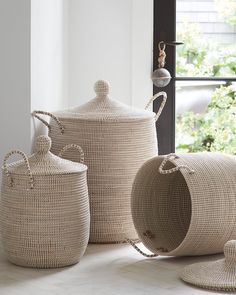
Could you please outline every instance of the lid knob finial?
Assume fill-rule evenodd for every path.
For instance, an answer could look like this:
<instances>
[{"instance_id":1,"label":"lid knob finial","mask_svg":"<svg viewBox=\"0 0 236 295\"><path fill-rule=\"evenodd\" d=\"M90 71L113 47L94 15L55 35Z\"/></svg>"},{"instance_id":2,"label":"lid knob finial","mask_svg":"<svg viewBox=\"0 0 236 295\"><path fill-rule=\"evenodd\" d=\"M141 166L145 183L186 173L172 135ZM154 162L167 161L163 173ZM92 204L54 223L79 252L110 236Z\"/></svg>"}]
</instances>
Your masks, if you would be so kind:
<instances>
[{"instance_id":1,"label":"lid knob finial","mask_svg":"<svg viewBox=\"0 0 236 295\"><path fill-rule=\"evenodd\" d=\"M40 135L42 136L38 136L36 140L36 152L38 153L45 154L50 151L51 145L51 141L50 137L49 137L45 135Z\"/></svg>"},{"instance_id":2,"label":"lid knob finial","mask_svg":"<svg viewBox=\"0 0 236 295\"><path fill-rule=\"evenodd\" d=\"M236 264L236 240L231 240L227 242L224 247L224 251L225 259L226 263L232 264Z\"/></svg>"},{"instance_id":3,"label":"lid knob finial","mask_svg":"<svg viewBox=\"0 0 236 295\"><path fill-rule=\"evenodd\" d=\"M98 97L106 97L109 93L109 83L106 81L102 80L98 80L95 84L94 87L95 93L96 93Z\"/></svg>"}]
</instances>

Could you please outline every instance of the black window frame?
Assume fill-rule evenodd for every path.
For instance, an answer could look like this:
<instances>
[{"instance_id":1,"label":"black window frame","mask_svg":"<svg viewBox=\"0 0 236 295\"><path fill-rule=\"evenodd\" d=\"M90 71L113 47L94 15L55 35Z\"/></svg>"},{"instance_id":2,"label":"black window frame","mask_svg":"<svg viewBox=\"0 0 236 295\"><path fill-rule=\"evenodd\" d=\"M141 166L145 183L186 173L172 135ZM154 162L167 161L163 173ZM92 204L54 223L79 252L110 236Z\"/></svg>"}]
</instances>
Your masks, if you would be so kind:
<instances>
[{"instance_id":1,"label":"black window frame","mask_svg":"<svg viewBox=\"0 0 236 295\"><path fill-rule=\"evenodd\" d=\"M161 91L165 91L168 97L167 102L162 114L156 124L157 135L158 139L159 154L162 155L175 152L175 97L176 81L224 81L229 82L236 81L236 77L176 77L176 48L173 46L166 46L166 53L167 57L165 67L168 69L172 77L171 81L165 88L159 88L153 85L153 95ZM153 0L153 70L157 69L158 65L158 43L161 41L170 42L176 40L176 0ZM160 105L160 101L154 101L153 109L156 113ZM182 41L181 39L176 41Z\"/></svg>"}]
</instances>

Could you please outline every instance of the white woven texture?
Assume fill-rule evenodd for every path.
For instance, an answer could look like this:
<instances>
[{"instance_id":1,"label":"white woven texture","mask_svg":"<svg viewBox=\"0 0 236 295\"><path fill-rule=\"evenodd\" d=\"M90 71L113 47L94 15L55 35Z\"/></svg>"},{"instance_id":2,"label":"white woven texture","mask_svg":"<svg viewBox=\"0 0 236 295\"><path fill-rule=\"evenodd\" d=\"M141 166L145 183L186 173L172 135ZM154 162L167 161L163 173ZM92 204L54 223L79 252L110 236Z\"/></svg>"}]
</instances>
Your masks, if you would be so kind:
<instances>
[{"instance_id":1,"label":"white woven texture","mask_svg":"<svg viewBox=\"0 0 236 295\"><path fill-rule=\"evenodd\" d=\"M135 120L141 120L155 117L155 113L136 108L133 108L114 99L110 99L108 95L109 93L109 84L105 81L100 80L95 83L94 88L96 93L96 97L88 102L78 107L72 108L62 111L54 113L57 118L65 118L73 120L74 119L82 119L92 121L98 121L123 122L127 122Z\"/></svg>"},{"instance_id":2,"label":"white woven texture","mask_svg":"<svg viewBox=\"0 0 236 295\"><path fill-rule=\"evenodd\" d=\"M16 164L7 165L5 161L4 165L1 198L0 215L2 240L5 253L10 261L15 264L28 267L45 268L61 267L77 263L83 255L87 246L89 235L89 224L90 220L89 209L89 203L86 172L87 167L82 164L69 162L49 153L50 141L48 137L42 136L37 139L37 152L29 160L24 156L24 163L21 161ZM6 156L5 160L13 153L13 152ZM33 182L31 187L31 174ZM29 171L25 168L29 165ZM58 161L58 168L56 158Z\"/></svg>"},{"instance_id":3,"label":"white woven texture","mask_svg":"<svg viewBox=\"0 0 236 295\"><path fill-rule=\"evenodd\" d=\"M193 264L186 267L184 269L180 276L182 280L190 284L203 288L217 291L236 292L236 240L232 240L225 243L224 250L225 258L211 262L202 262Z\"/></svg>"},{"instance_id":4,"label":"white woven texture","mask_svg":"<svg viewBox=\"0 0 236 295\"><path fill-rule=\"evenodd\" d=\"M107 95L109 91L109 85L104 81L98 81L95 85L95 89L97 97L85 105L75 109L71 112L68 111L57 113L57 120L51 119L49 126L50 130L49 134L52 139L52 152L57 154L62 147L66 144L71 143L79 144L83 149L85 154L86 164L89 168L88 173L88 182L90 201L91 219L90 242L97 243L104 243L123 242L126 238L137 239L137 234L134 228L131 215L130 204L130 200L132 184L137 171L145 161L157 155L157 142L155 124L155 120L156 114L145 110L139 111L135 110L116 101L110 99ZM77 160L74 151L65 152L65 157L73 161ZM166 99L165 93L160 93L164 97L160 108L163 109ZM58 125L58 120L64 128L64 133ZM159 117L161 112L157 112Z\"/></svg>"},{"instance_id":5,"label":"white woven texture","mask_svg":"<svg viewBox=\"0 0 236 295\"><path fill-rule=\"evenodd\" d=\"M140 238L146 247L154 253L167 256L198 255L221 253L226 242L231 239L236 239L236 157L217 153L197 153L195 154L185 154L177 156L173 155L156 157L146 162L138 172L135 178L132 191L131 204L132 213L134 224Z\"/></svg>"}]
</instances>

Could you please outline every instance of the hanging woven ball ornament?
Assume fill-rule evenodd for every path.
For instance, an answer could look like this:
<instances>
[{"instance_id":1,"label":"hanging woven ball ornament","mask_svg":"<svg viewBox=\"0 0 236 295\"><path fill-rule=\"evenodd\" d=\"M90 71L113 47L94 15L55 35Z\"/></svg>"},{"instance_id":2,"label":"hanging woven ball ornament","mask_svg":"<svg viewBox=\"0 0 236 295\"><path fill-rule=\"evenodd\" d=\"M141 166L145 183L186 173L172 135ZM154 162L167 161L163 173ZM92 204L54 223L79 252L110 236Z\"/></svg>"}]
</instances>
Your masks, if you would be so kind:
<instances>
[{"instance_id":1,"label":"hanging woven ball ornament","mask_svg":"<svg viewBox=\"0 0 236 295\"><path fill-rule=\"evenodd\" d=\"M171 79L171 77L170 73L167 69L163 68L158 68L153 72L152 77L153 84L158 87L164 87L168 85Z\"/></svg>"},{"instance_id":2,"label":"hanging woven ball ornament","mask_svg":"<svg viewBox=\"0 0 236 295\"><path fill-rule=\"evenodd\" d=\"M158 69L155 70L152 75L152 80L154 85L158 87L164 87L168 85L171 79L171 76L168 70L164 68L165 64L166 55L165 51L166 45L163 40L158 44L159 53L158 62Z\"/></svg>"}]
</instances>

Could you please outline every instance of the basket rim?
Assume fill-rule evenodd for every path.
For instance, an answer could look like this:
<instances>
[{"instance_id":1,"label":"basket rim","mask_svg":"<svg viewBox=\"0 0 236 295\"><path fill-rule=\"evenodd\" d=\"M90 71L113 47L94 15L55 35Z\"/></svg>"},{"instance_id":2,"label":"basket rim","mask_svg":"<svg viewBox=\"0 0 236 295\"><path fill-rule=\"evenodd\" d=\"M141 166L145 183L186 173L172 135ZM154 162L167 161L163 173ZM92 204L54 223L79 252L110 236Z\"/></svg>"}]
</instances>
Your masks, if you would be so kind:
<instances>
[{"instance_id":1,"label":"basket rim","mask_svg":"<svg viewBox=\"0 0 236 295\"><path fill-rule=\"evenodd\" d=\"M184 238L177 247L170 251L166 252L161 252L157 251L154 253L163 256L180 256L178 253L181 248L184 244L187 239L187 236L190 231L190 227L192 223L193 219L192 204L192 198L188 184L185 177L183 173L183 171L179 170L187 187L189 193L189 197L191 202L191 214L189 224ZM147 166L154 161L155 161L155 164L158 161L160 166L161 163L165 157L164 155L159 155L152 158L147 161L141 166L139 171L140 171L146 166ZM140 239L147 248L149 248L148 246L140 235L138 234ZM172 163L175 166L173 167L177 167L175 160L169 159L168 161ZM158 167L157 169L157 174L159 174ZM136 176L137 177L138 173Z\"/></svg>"},{"instance_id":2,"label":"basket rim","mask_svg":"<svg viewBox=\"0 0 236 295\"><path fill-rule=\"evenodd\" d=\"M165 252L164 255L171 256L179 256L178 253L181 249L185 243L188 238L187 237L191 229L193 222L193 203L191 191L191 187L189 187L189 184L186 178L187 173L186 172L185 170L181 170L180 168L179 172L180 172L187 187L189 193L189 197L191 202L191 214L188 229L186 232L184 239L181 242L176 248L168 252ZM170 162L176 167L178 166L176 162L179 159L169 159L169 163ZM177 255L176 253L177 251Z\"/></svg>"}]
</instances>

